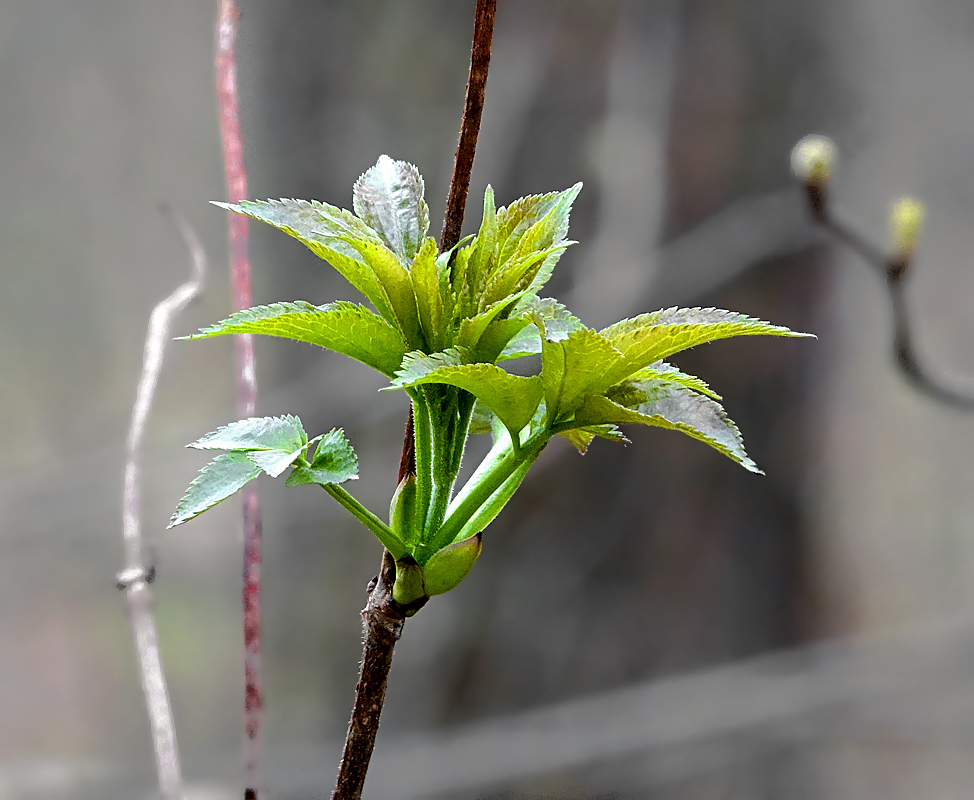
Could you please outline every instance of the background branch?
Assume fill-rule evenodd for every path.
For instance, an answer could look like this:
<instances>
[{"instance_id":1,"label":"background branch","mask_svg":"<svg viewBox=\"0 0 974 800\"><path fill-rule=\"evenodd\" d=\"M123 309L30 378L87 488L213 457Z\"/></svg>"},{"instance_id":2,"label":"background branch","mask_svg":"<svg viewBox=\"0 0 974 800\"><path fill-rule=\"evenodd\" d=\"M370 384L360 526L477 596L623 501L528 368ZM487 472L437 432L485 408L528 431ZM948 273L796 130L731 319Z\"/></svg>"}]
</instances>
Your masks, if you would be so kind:
<instances>
[{"instance_id":1,"label":"background branch","mask_svg":"<svg viewBox=\"0 0 974 800\"><path fill-rule=\"evenodd\" d=\"M263 745L261 630L260 600L261 520L255 483L251 482L242 492L244 548L243 561L243 589L245 694L244 711L244 758L247 786L245 793L246 800L256 800L261 782L260 773ZM235 44L239 11L234 0L218 0L216 71L221 136L228 201L237 203L247 199L247 179L240 126ZM230 265L234 312L252 306L250 268L248 253L248 220L245 216L228 213ZM237 412L242 419L256 414L256 378L253 340L251 335L235 335L234 340L237 375Z\"/></svg>"},{"instance_id":2,"label":"background branch","mask_svg":"<svg viewBox=\"0 0 974 800\"><path fill-rule=\"evenodd\" d=\"M939 403L964 411L974 411L974 395L945 384L920 361L913 338L913 326L905 295L905 280L910 263L893 255L888 255L871 243L835 213L824 186L806 183L809 210L814 220L835 238L855 253L878 273L886 278L893 316L893 352L894 362L907 379L916 389Z\"/></svg>"},{"instance_id":3,"label":"background branch","mask_svg":"<svg viewBox=\"0 0 974 800\"><path fill-rule=\"evenodd\" d=\"M125 567L117 576L117 587L125 592L138 658L154 748L160 795L165 800L179 800L182 796L181 771L171 706L161 658L149 584L155 577L155 566L146 565L140 524L139 479L139 450L161 369L171 321L201 290L205 272L205 255L198 238L182 217L170 212L175 225L190 251L193 267L191 278L156 306L151 313L145 342L142 373L137 390L127 442L127 462L125 471L122 508L122 528L125 551Z\"/></svg>"}]
</instances>

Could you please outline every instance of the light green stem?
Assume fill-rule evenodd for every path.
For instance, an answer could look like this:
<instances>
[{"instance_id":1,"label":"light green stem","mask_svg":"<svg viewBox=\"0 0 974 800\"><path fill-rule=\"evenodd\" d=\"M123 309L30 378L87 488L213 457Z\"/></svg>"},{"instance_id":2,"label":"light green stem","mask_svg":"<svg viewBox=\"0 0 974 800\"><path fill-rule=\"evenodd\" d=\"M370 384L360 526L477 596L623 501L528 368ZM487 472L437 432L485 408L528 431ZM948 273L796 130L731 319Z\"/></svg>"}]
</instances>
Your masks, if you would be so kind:
<instances>
[{"instance_id":1,"label":"light green stem","mask_svg":"<svg viewBox=\"0 0 974 800\"><path fill-rule=\"evenodd\" d=\"M373 533L383 546L397 559L404 557L408 552L404 543L385 523L365 507L347 491L340 486L332 484L326 484L321 487L335 499L369 530Z\"/></svg>"},{"instance_id":2,"label":"light green stem","mask_svg":"<svg viewBox=\"0 0 974 800\"><path fill-rule=\"evenodd\" d=\"M432 494L432 432L429 405L421 386L407 391L413 404L415 456L416 460L417 499L416 505L423 517L417 521L420 530L424 529L426 516L428 511Z\"/></svg>"},{"instance_id":3,"label":"light green stem","mask_svg":"<svg viewBox=\"0 0 974 800\"><path fill-rule=\"evenodd\" d=\"M449 513L432 544L434 550L438 550L453 541L467 522L505 483L525 461L533 461L539 454L550 437L550 431L541 431L522 445L516 453L510 444L509 449L487 472L475 474L459 496L459 500Z\"/></svg>"}]
</instances>

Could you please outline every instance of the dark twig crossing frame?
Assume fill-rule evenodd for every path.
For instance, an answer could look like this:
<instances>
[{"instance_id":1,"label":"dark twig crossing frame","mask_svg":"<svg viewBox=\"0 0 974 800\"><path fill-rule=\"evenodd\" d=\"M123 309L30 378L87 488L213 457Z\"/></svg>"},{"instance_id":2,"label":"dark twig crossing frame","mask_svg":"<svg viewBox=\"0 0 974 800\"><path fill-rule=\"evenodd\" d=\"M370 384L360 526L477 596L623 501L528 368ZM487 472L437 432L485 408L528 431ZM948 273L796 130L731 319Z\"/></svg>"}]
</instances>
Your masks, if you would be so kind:
<instances>
[{"instance_id":1,"label":"dark twig crossing frame","mask_svg":"<svg viewBox=\"0 0 974 800\"><path fill-rule=\"evenodd\" d=\"M395 563L391 555L384 551L380 573L369 583L367 603L362 613L365 640L359 680L336 785L332 800L360 800L378 729L394 648L401 635L406 613L391 596L395 577ZM468 82L459 138L440 242L440 251L450 250L459 241L482 114L490 57L496 0L477 0ZM411 411L407 423L398 480L415 471L414 428Z\"/></svg>"},{"instance_id":2,"label":"dark twig crossing frame","mask_svg":"<svg viewBox=\"0 0 974 800\"><path fill-rule=\"evenodd\" d=\"M255 484L251 483L242 490L244 544L243 580L244 647L245 651L244 760L247 784L244 800L256 800L259 792L263 742L260 588L261 542L261 521ZM239 115L235 43L239 10L234 0L218 0L217 40L215 61L221 137L228 202L237 203L247 200L247 180ZM248 219L228 212L230 265L234 312L244 310L252 305L251 272L248 254ZM242 419L256 414L256 381L254 348L252 335L234 336L237 392L237 411Z\"/></svg>"},{"instance_id":3,"label":"dark twig crossing frame","mask_svg":"<svg viewBox=\"0 0 974 800\"><path fill-rule=\"evenodd\" d=\"M837 216L828 195L828 187L824 181L805 181L808 206L812 218L837 240L854 252L886 280L893 314L893 355L896 366L916 389L941 404L963 411L974 411L974 395L945 384L940 378L934 376L919 358L913 338L913 327L905 295L905 279L909 271L911 257L884 253Z\"/></svg>"}]
</instances>

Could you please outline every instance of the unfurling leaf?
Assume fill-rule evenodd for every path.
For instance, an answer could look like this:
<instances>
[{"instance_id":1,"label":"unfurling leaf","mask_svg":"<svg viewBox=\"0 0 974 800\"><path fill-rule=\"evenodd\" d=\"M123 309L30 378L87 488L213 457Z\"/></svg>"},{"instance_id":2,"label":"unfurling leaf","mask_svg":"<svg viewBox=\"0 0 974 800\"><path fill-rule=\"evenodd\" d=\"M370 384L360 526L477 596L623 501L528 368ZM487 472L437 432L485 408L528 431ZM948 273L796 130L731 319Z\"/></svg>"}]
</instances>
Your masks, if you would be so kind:
<instances>
[{"instance_id":1,"label":"unfurling leaf","mask_svg":"<svg viewBox=\"0 0 974 800\"><path fill-rule=\"evenodd\" d=\"M401 334L376 314L363 306L346 302L339 302L318 306L302 301L255 307L239 312L189 338L193 339L241 333L260 334L286 338L327 348L355 359L391 377L399 367L407 348Z\"/></svg>"},{"instance_id":2,"label":"unfurling leaf","mask_svg":"<svg viewBox=\"0 0 974 800\"><path fill-rule=\"evenodd\" d=\"M261 473L261 469L248 458L246 453L232 452L222 454L204 467L197 478L193 480L180 502L167 527L171 528L194 518L233 494Z\"/></svg>"},{"instance_id":3,"label":"unfurling leaf","mask_svg":"<svg viewBox=\"0 0 974 800\"><path fill-rule=\"evenodd\" d=\"M357 216L380 235L387 246L406 263L411 262L416 255L429 227L429 213L424 198L424 182L417 168L408 162L394 160L382 154L375 165L358 178L353 187L353 207Z\"/></svg>"},{"instance_id":4,"label":"unfurling leaf","mask_svg":"<svg viewBox=\"0 0 974 800\"><path fill-rule=\"evenodd\" d=\"M285 485L290 486L314 484L323 486L338 484L358 478L358 460L342 429L333 429L320 438L314 457L309 466L296 466L287 478Z\"/></svg>"}]
</instances>

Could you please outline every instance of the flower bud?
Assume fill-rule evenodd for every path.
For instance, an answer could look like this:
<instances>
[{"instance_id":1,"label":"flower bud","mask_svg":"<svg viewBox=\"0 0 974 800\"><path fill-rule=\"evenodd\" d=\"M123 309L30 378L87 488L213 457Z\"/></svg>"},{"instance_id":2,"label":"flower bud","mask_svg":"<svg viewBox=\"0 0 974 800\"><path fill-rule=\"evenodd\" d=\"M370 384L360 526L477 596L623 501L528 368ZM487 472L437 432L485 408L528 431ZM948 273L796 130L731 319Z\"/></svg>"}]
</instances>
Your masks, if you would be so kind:
<instances>
[{"instance_id":1,"label":"flower bud","mask_svg":"<svg viewBox=\"0 0 974 800\"><path fill-rule=\"evenodd\" d=\"M431 596L444 593L456 587L470 571L481 551L481 533L472 537L453 544L436 553L423 568L426 592Z\"/></svg>"},{"instance_id":2,"label":"flower bud","mask_svg":"<svg viewBox=\"0 0 974 800\"><path fill-rule=\"evenodd\" d=\"M791 169L798 178L806 183L825 183L829 178L835 161L836 149L832 140L825 136L812 134L804 137L793 148L791 154Z\"/></svg>"},{"instance_id":3,"label":"flower bud","mask_svg":"<svg viewBox=\"0 0 974 800\"><path fill-rule=\"evenodd\" d=\"M890 215L890 229L893 258L898 261L909 261L915 251L919 234L925 215L925 206L914 198L904 197L895 202L892 207Z\"/></svg>"}]
</instances>

